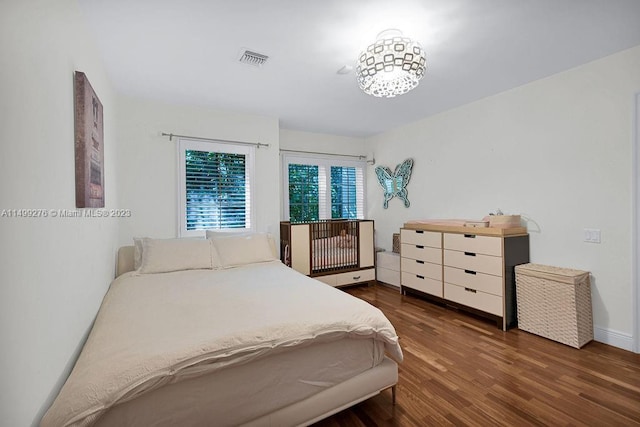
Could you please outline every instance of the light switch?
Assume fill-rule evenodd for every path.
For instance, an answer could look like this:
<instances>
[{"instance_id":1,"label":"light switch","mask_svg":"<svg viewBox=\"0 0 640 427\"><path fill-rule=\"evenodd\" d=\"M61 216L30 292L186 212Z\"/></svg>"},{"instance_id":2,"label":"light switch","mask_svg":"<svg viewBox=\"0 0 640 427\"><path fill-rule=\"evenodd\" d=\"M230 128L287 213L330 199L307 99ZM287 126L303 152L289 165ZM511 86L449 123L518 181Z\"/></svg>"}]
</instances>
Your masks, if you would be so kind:
<instances>
[{"instance_id":1,"label":"light switch","mask_svg":"<svg viewBox=\"0 0 640 427\"><path fill-rule=\"evenodd\" d=\"M584 229L584 240L585 242L596 243L600 243L601 241L601 230L599 229Z\"/></svg>"}]
</instances>

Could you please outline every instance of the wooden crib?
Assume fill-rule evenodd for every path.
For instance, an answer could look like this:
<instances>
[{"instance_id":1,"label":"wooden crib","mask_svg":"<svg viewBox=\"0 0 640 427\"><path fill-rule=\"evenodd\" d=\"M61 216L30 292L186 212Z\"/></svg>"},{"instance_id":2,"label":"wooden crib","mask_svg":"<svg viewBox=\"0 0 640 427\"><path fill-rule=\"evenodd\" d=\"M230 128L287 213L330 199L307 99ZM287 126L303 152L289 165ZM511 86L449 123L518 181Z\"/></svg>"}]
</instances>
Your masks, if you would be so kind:
<instances>
[{"instance_id":1,"label":"wooden crib","mask_svg":"<svg viewBox=\"0 0 640 427\"><path fill-rule=\"evenodd\" d=\"M280 235L281 241L280 250L282 262L296 270L333 286L341 286L356 283L374 281L375 275L374 224L373 220L323 220L314 222L294 223L283 221L280 225Z\"/></svg>"}]
</instances>

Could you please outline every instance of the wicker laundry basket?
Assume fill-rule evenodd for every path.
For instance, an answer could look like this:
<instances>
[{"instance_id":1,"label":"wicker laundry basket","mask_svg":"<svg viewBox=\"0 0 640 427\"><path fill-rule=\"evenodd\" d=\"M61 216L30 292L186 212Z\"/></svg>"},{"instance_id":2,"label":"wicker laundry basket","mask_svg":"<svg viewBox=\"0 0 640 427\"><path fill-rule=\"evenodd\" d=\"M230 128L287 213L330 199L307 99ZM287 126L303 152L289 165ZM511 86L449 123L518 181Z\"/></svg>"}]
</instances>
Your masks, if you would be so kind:
<instances>
[{"instance_id":1,"label":"wicker laundry basket","mask_svg":"<svg viewBox=\"0 0 640 427\"><path fill-rule=\"evenodd\" d=\"M398 233L393 233L392 238L392 252L400 254L400 234Z\"/></svg>"},{"instance_id":2,"label":"wicker laundry basket","mask_svg":"<svg viewBox=\"0 0 640 427\"><path fill-rule=\"evenodd\" d=\"M593 328L590 283L590 273L585 271L534 264L523 264L515 267L518 324L518 328L576 348L580 348L593 339Z\"/></svg>"}]
</instances>

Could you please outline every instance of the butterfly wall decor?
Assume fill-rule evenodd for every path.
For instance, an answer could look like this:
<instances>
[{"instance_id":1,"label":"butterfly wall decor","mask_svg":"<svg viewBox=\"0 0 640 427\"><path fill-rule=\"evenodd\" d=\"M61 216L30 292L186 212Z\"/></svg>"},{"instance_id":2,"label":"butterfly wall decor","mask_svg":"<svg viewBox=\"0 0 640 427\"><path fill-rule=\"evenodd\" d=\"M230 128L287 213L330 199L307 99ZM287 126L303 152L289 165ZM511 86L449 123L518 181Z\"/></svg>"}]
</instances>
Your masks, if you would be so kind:
<instances>
[{"instance_id":1,"label":"butterfly wall decor","mask_svg":"<svg viewBox=\"0 0 640 427\"><path fill-rule=\"evenodd\" d=\"M404 201L405 207L409 207L410 203L407 197L407 192L406 187L410 179L412 170L413 159L406 159L401 164L397 165L393 173L391 171L387 166L377 166L375 170L378 180L384 191L384 198L383 207L387 210L389 200L395 196Z\"/></svg>"}]
</instances>

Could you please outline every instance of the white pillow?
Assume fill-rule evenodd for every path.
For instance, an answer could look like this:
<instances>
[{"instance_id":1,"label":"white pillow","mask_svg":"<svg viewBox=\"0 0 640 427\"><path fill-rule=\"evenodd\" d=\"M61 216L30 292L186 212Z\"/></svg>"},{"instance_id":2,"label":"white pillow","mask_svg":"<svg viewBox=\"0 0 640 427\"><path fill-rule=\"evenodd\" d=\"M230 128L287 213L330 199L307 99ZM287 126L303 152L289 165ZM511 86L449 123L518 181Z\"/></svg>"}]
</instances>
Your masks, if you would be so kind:
<instances>
[{"instance_id":1,"label":"white pillow","mask_svg":"<svg viewBox=\"0 0 640 427\"><path fill-rule=\"evenodd\" d=\"M143 237L133 237L134 247L134 270L138 271L142 263L142 255L144 250L143 245ZM221 262L216 250L212 244L211 248L212 254L212 268L217 269L221 267ZM198 239L203 240L202 237Z\"/></svg>"},{"instance_id":2,"label":"white pillow","mask_svg":"<svg viewBox=\"0 0 640 427\"><path fill-rule=\"evenodd\" d=\"M277 260L278 259L273 250L269 237L267 233L233 233L213 232L207 231L207 236L213 243L213 245L220 257L222 268L228 268L243 265Z\"/></svg>"},{"instance_id":3,"label":"white pillow","mask_svg":"<svg viewBox=\"0 0 640 427\"><path fill-rule=\"evenodd\" d=\"M214 268L214 261L212 241L205 239L179 238L171 239L161 239L141 238L142 246L141 263L138 271L141 273L157 273L195 269L210 269Z\"/></svg>"},{"instance_id":4,"label":"white pillow","mask_svg":"<svg viewBox=\"0 0 640 427\"><path fill-rule=\"evenodd\" d=\"M239 231L235 232L231 231L226 231L206 230L206 238L211 239L219 237L242 236L252 235L257 234L266 235L272 254L274 259L278 259L278 252L274 236L270 233L261 232L243 231Z\"/></svg>"},{"instance_id":5,"label":"white pillow","mask_svg":"<svg viewBox=\"0 0 640 427\"><path fill-rule=\"evenodd\" d=\"M134 269L137 270L139 269L142 261L143 246L142 243L143 238L138 238L134 237L133 239L134 245Z\"/></svg>"}]
</instances>

